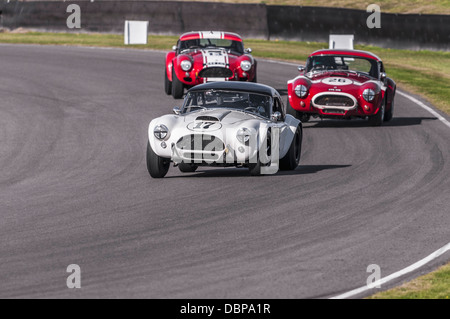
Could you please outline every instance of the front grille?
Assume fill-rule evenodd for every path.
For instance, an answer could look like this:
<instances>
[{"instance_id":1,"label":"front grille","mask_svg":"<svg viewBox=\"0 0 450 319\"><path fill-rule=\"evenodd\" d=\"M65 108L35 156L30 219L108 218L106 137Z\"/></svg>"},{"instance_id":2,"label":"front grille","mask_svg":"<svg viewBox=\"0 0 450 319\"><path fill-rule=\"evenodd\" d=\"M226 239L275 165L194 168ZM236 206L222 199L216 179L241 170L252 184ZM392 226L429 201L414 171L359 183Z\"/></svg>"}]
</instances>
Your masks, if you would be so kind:
<instances>
[{"instance_id":1,"label":"front grille","mask_svg":"<svg viewBox=\"0 0 450 319\"><path fill-rule=\"evenodd\" d=\"M317 97L314 101L315 104L321 106L350 107L354 106L354 101L350 98L346 96L336 95L324 95Z\"/></svg>"},{"instance_id":2,"label":"front grille","mask_svg":"<svg viewBox=\"0 0 450 319\"><path fill-rule=\"evenodd\" d=\"M323 111L324 113L333 114L345 114L346 111L341 109L324 109Z\"/></svg>"},{"instance_id":3,"label":"front grille","mask_svg":"<svg viewBox=\"0 0 450 319\"><path fill-rule=\"evenodd\" d=\"M209 67L211 68L206 68L202 69L199 73L199 77L206 78L229 78L233 76L233 72L230 69L221 67Z\"/></svg>"},{"instance_id":4,"label":"front grille","mask_svg":"<svg viewBox=\"0 0 450 319\"><path fill-rule=\"evenodd\" d=\"M190 135L184 136L178 140L176 146L180 149L184 150L203 151L207 148L207 151L222 151L225 149L224 144L220 139L214 136L206 134L192 134Z\"/></svg>"}]
</instances>

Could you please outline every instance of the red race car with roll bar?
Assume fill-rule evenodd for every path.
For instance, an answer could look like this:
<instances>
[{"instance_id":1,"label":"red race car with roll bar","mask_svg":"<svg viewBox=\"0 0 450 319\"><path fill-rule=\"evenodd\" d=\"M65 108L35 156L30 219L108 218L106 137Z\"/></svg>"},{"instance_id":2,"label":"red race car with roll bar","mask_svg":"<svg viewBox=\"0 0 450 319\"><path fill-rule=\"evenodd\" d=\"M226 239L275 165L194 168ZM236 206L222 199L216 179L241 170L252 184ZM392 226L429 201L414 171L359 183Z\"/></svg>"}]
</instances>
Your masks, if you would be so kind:
<instances>
[{"instance_id":1,"label":"red race car with roll bar","mask_svg":"<svg viewBox=\"0 0 450 319\"><path fill-rule=\"evenodd\" d=\"M389 121L393 118L394 108L394 100L396 89L396 83L386 76L384 65L380 58L370 52L355 50L324 49L312 53L308 58L305 66L299 66L300 75L288 82L288 112L298 118L303 122L307 122L311 116L323 118L368 118L370 124L374 126L381 126L384 121Z\"/></svg>"},{"instance_id":2,"label":"red race car with roll bar","mask_svg":"<svg viewBox=\"0 0 450 319\"><path fill-rule=\"evenodd\" d=\"M166 94L171 95L176 99L182 98L184 93L184 89L203 83L215 81L240 81L257 82L257 63L251 54L251 49L244 49L243 39L237 34L229 32L207 31L201 32L190 32L182 34L173 50L166 55L165 70L165 90Z\"/></svg>"}]
</instances>

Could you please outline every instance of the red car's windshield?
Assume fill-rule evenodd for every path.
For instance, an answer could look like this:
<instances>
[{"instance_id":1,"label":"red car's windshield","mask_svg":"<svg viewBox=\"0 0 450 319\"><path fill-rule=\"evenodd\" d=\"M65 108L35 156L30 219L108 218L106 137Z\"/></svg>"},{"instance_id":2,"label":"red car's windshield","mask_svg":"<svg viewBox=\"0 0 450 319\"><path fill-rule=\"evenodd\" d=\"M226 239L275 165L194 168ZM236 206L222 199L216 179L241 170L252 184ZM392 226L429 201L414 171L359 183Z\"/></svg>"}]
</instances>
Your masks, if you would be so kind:
<instances>
[{"instance_id":1,"label":"red car's windshield","mask_svg":"<svg viewBox=\"0 0 450 319\"><path fill-rule=\"evenodd\" d=\"M352 56L327 55L323 56L315 56L309 57L306 66L306 73L312 72L331 71L352 71L362 73L370 76L374 78L378 78L379 71L377 61L370 59Z\"/></svg>"},{"instance_id":2,"label":"red car's windshield","mask_svg":"<svg viewBox=\"0 0 450 319\"><path fill-rule=\"evenodd\" d=\"M240 54L244 54L244 50L243 43L239 41L229 40L225 39L205 38L200 39L192 39L179 42L178 47L179 52L192 49L218 48L223 48L230 51Z\"/></svg>"}]
</instances>

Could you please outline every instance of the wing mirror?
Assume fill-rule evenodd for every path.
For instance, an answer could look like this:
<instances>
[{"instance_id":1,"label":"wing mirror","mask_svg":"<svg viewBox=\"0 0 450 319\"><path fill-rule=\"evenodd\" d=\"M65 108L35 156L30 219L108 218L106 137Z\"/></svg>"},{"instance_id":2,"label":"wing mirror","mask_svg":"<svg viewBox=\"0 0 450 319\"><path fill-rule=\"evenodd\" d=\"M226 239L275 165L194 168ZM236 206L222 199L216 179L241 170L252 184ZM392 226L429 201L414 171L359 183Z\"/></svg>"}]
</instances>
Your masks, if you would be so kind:
<instances>
[{"instance_id":1,"label":"wing mirror","mask_svg":"<svg viewBox=\"0 0 450 319\"><path fill-rule=\"evenodd\" d=\"M298 71L300 72L304 72L306 70L305 66L301 65L299 66L298 67Z\"/></svg>"},{"instance_id":2,"label":"wing mirror","mask_svg":"<svg viewBox=\"0 0 450 319\"><path fill-rule=\"evenodd\" d=\"M380 75L380 79L381 81L385 81L387 76L385 72L381 72Z\"/></svg>"},{"instance_id":3,"label":"wing mirror","mask_svg":"<svg viewBox=\"0 0 450 319\"><path fill-rule=\"evenodd\" d=\"M246 50L245 48L245 53L249 53L248 54L252 53L252 49L251 48L247 48Z\"/></svg>"},{"instance_id":4,"label":"wing mirror","mask_svg":"<svg viewBox=\"0 0 450 319\"><path fill-rule=\"evenodd\" d=\"M176 106L173 108L173 113L177 115L181 114L181 110L180 107Z\"/></svg>"},{"instance_id":5,"label":"wing mirror","mask_svg":"<svg viewBox=\"0 0 450 319\"><path fill-rule=\"evenodd\" d=\"M177 46L175 44L173 47L172 45L172 50L175 51L177 50Z\"/></svg>"},{"instance_id":6,"label":"wing mirror","mask_svg":"<svg viewBox=\"0 0 450 319\"><path fill-rule=\"evenodd\" d=\"M271 116L272 121L275 121L276 122L281 120L282 116L280 112L276 111L277 112L274 112Z\"/></svg>"}]
</instances>

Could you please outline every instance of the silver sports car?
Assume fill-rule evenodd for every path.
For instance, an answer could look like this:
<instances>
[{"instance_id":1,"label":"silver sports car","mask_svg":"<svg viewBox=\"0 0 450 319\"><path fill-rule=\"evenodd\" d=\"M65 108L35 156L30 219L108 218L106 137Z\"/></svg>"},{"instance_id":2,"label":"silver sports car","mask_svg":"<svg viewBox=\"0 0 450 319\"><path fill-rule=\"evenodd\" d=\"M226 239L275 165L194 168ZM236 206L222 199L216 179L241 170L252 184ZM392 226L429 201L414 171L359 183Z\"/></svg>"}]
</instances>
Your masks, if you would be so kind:
<instances>
[{"instance_id":1,"label":"silver sports car","mask_svg":"<svg viewBox=\"0 0 450 319\"><path fill-rule=\"evenodd\" d=\"M301 154L302 136L302 125L299 120L288 114L279 94L274 88L261 84L241 82L212 82L194 87L188 91L181 108L175 107L172 114L164 115L151 121L148 128L147 167L150 175L155 178L162 178L167 174L171 161L183 172L194 172L199 166L248 167L251 175L273 174L280 170L293 170L298 166Z\"/></svg>"}]
</instances>

